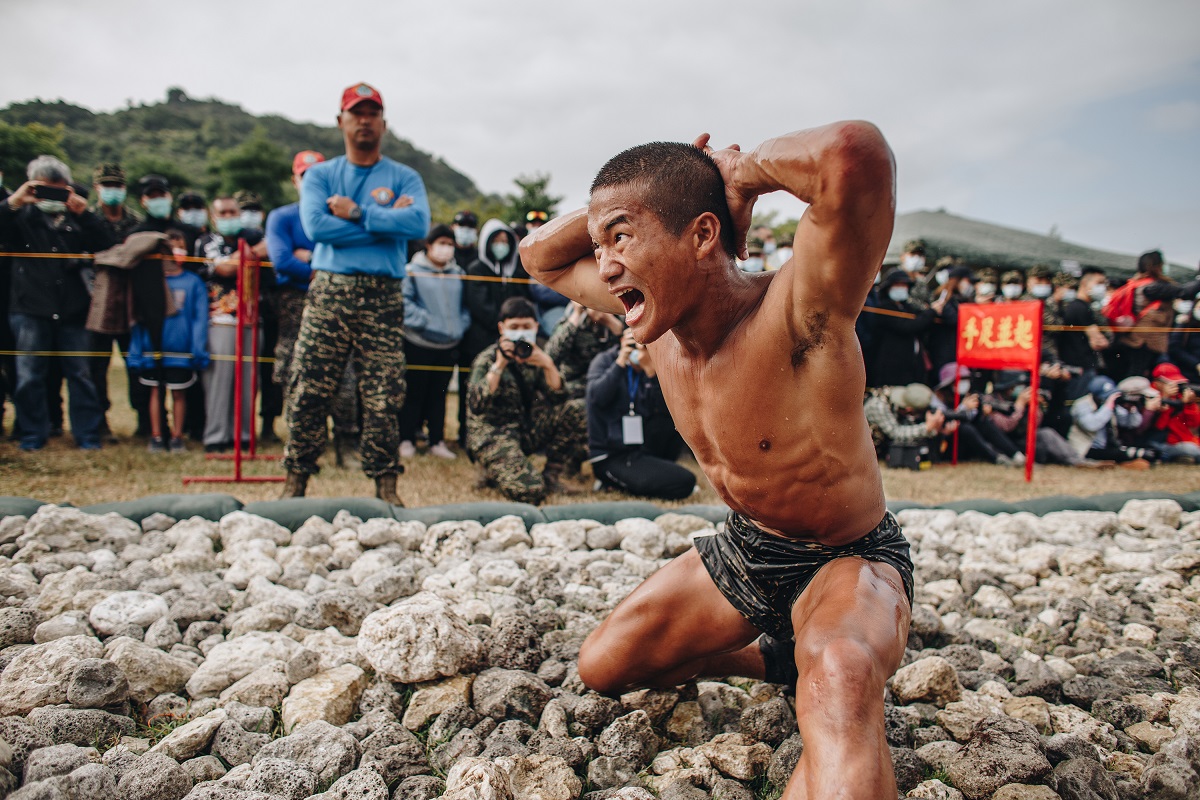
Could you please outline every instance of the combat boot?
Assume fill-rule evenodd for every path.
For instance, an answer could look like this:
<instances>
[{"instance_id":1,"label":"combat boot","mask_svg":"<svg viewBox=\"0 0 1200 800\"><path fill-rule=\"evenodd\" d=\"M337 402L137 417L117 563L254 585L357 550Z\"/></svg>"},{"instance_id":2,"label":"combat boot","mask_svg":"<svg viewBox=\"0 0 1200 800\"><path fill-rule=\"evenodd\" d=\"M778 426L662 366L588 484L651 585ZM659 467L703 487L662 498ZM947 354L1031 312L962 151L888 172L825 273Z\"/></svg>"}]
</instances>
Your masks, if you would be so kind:
<instances>
[{"instance_id":1,"label":"combat boot","mask_svg":"<svg viewBox=\"0 0 1200 800\"><path fill-rule=\"evenodd\" d=\"M376 497L390 504L402 507L405 506L398 496L396 490L398 474L385 474L376 477Z\"/></svg>"},{"instance_id":2,"label":"combat boot","mask_svg":"<svg viewBox=\"0 0 1200 800\"><path fill-rule=\"evenodd\" d=\"M305 496L307 484L309 477L307 474L289 472L279 499L287 499Z\"/></svg>"},{"instance_id":3,"label":"combat boot","mask_svg":"<svg viewBox=\"0 0 1200 800\"><path fill-rule=\"evenodd\" d=\"M568 496L575 496L583 494L582 490L564 481L564 474L567 470L563 465L548 462L543 471L543 481L546 494L560 494Z\"/></svg>"}]
</instances>

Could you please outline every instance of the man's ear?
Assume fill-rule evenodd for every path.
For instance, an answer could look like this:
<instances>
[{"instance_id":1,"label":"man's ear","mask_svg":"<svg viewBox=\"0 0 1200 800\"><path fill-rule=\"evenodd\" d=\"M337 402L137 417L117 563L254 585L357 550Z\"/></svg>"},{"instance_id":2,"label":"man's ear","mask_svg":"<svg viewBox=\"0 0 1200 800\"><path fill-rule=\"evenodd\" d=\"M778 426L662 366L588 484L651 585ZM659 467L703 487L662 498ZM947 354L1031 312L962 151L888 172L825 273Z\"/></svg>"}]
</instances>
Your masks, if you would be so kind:
<instances>
[{"instance_id":1,"label":"man's ear","mask_svg":"<svg viewBox=\"0 0 1200 800\"><path fill-rule=\"evenodd\" d=\"M709 256L713 253L722 249L721 236L721 224L718 218L712 212L704 212L691 223L689 230L697 258L701 259Z\"/></svg>"},{"instance_id":2,"label":"man's ear","mask_svg":"<svg viewBox=\"0 0 1200 800\"><path fill-rule=\"evenodd\" d=\"M340 129L342 129L342 121L343 113L340 111L336 118L337 126Z\"/></svg>"}]
</instances>

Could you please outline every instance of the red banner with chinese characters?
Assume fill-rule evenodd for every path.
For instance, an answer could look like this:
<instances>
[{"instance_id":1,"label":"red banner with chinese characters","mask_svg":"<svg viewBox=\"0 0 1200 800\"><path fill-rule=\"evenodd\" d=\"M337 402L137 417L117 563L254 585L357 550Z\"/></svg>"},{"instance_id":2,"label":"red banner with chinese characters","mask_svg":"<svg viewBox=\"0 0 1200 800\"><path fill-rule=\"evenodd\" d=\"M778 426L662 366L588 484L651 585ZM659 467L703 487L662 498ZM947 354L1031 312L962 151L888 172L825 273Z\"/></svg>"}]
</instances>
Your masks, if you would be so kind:
<instances>
[{"instance_id":1,"label":"red banner with chinese characters","mask_svg":"<svg viewBox=\"0 0 1200 800\"><path fill-rule=\"evenodd\" d=\"M1042 303L1030 302L992 304L960 304L958 312L958 364L985 369L1021 369L1037 372L1040 362L1042 327Z\"/></svg>"},{"instance_id":2,"label":"red banner with chinese characters","mask_svg":"<svg viewBox=\"0 0 1200 800\"><path fill-rule=\"evenodd\" d=\"M1041 301L991 304L960 304L958 310L957 365L987 369L1017 369L1029 371L1032 397L1028 413L1037 415L1041 355L1043 308ZM1035 455L1037 424L1027 424L1025 479L1031 481ZM955 403L959 400L956 386Z\"/></svg>"}]
</instances>

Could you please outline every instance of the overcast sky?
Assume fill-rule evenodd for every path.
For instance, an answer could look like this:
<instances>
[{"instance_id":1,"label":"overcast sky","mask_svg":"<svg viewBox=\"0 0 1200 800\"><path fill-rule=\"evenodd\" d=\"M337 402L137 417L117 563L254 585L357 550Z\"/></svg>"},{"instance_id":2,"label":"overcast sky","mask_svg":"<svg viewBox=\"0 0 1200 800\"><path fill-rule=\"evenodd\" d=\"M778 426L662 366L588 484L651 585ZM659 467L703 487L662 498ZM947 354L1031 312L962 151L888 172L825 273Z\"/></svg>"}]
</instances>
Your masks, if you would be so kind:
<instances>
[{"instance_id":1,"label":"overcast sky","mask_svg":"<svg viewBox=\"0 0 1200 800\"><path fill-rule=\"evenodd\" d=\"M953 0L843 0L728 3L705 0L604 0L600 2L497 3L480 0L333 3L286 0L171 2L132 0L0 0L4 63L25 65L0 74L0 102L59 98L100 111L163 99L168 85L239 104L251 111L331 124L344 86L364 79L382 90L392 130L467 174L486 192L509 192L518 173L550 172L564 209L584 204L590 178L608 157L628 146L657 139L690 141L700 131L711 131L717 144L753 145L773 135L844 118L865 118L879 125L897 153L900 210L937 209L1043 233L1054 227L1069 241L1131 253L1160 246L1171 261L1195 266L1200 259L1200 4L1193 0L1009 0L1000 3ZM794 217L803 207L776 194L759 203Z\"/></svg>"}]
</instances>

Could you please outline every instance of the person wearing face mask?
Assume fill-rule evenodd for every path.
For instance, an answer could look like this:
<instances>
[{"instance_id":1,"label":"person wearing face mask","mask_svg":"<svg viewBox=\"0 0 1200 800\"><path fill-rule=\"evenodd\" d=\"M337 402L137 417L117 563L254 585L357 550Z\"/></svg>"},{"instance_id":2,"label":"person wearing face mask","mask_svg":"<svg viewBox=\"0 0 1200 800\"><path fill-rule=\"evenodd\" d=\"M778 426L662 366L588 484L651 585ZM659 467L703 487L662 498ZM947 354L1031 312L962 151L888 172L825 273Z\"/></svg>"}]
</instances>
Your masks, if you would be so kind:
<instances>
[{"instance_id":1,"label":"person wearing face mask","mask_svg":"<svg viewBox=\"0 0 1200 800\"><path fill-rule=\"evenodd\" d=\"M556 365L536 343L537 329L536 311L530 299L514 296L503 302L498 313L499 340L483 350L474 361L467 390L468 416L468 447L480 468L484 484L496 488L511 501L540 504L548 494L564 490L562 479L576 474L587 453L587 426L584 402L568 397ZM542 451L546 456L545 468L539 471L529 456Z\"/></svg>"},{"instance_id":2,"label":"person wearing face mask","mask_svg":"<svg viewBox=\"0 0 1200 800\"><path fill-rule=\"evenodd\" d=\"M474 262L477 257L478 233L478 218L475 213L469 210L460 210L454 215L451 226L453 232L455 245L455 263L464 268Z\"/></svg>"},{"instance_id":3,"label":"person wearing face mask","mask_svg":"<svg viewBox=\"0 0 1200 800\"><path fill-rule=\"evenodd\" d=\"M632 330L626 329L620 342L594 357L588 371L586 400L587 405L589 454L598 487L611 488L637 496L675 500L688 497L695 490L696 478L691 471L676 463L685 445L676 428L659 385L653 357L645 346L635 342Z\"/></svg>"},{"instance_id":4,"label":"person wearing face mask","mask_svg":"<svg viewBox=\"0 0 1200 800\"><path fill-rule=\"evenodd\" d=\"M929 308L919 308L909 300L913 277L903 269L894 269L882 277L878 293L878 313L873 315L873 345L865 360L869 387L902 386L925 380L930 368L929 359L924 339L935 319L936 312Z\"/></svg>"},{"instance_id":5,"label":"person wearing face mask","mask_svg":"<svg viewBox=\"0 0 1200 800\"><path fill-rule=\"evenodd\" d=\"M516 248L517 238L514 230L497 219L489 219L483 226L472 260L465 269L468 277L464 290L467 307L471 317L471 324L460 346L460 367L465 363L469 369L478 354L493 342L500 306L511 297L531 298L530 278L520 262ZM465 449L467 444L466 405L459 398L460 443ZM471 280L472 276L483 280Z\"/></svg>"},{"instance_id":6,"label":"person wearing face mask","mask_svg":"<svg viewBox=\"0 0 1200 800\"><path fill-rule=\"evenodd\" d=\"M1015 302L1019 300L1025 291L1025 282L1021 272L1017 270L1009 270L1003 274L1001 281L1000 290L994 301L995 303Z\"/></svg>"},{"instance_id":7,"label":"person wearing face mask","mask_svg":"<svg viewBox=\"0 0 1200 800\"><path fill-rule=\"evenodd\" d=\"M1071 369L1066 390L1066 407L1085 393L1091 380L1102 368L1101 355L1108 348L1110 341L1100 327L1104 322L1082 293L1086 279L1089 285L1103 285L1103 272L1096 278L1077 279L1064 273L1057 273L1053 280L1054 287L1051 303L1055 305L1058 317L1064 327L1083 329L1043 333L1054 338L1059 360Z\"/></svg>"},{"instance_id":8,"label":"person wearing face mask","mask_svg":"<svg viewBox=\"0 0 1200 800\"><path fill-rule=\"evenodd\" d=\"M950 267L940 261L936 277L944 268L945 272L929 306L937 315L929 336L929 353L934 375L946 364L957 359L958 327L958 305L969 301L973 293L973 275L969 267L963 266Z\"/></svg>"},{"instance_id":9,"label":"person wearing face mask","mask_svg":"<svg viewBox=\"0 0 1200 800\"><path fill-rule=\"evenodd\" d=\"M46 384L50 357L41 353L56 351L80 354L58 356L69 387L69 414L72 433L79 448L99 449L103 411L93 377L91 358L84 354L93 350L92 334L84 327L91 299L79 270L89 261L67 258L39 258L18 256L11 259L9 319L16 341L16 384L13 394L22 451L42 450L50 434ZM95 253L117 243L100 218L87 209L86 201L70 187L71 171L60 159L41 155L28 164L28 180L0 205L0 239L9 248L32 255Z\"/></svg>"},{"instance_id":10,"label":"person wearing face mask","mask_svg":"<svg viewBox=\"0 0 1200 800\"><path fill-rule=\"evenodd\" d=\"M738 266L743 272L752 273L760 273L765 271L765 260L763 243L756 239L752 238L747 240L747 259L739 262Z\"/></svg>"},{"instance_id":11,"label":"person wearing face mask","mask_svg":"<svg viewBox=\"0 0 1200 800\"><path fill-rule=\"evenodd\" d=\"M1188 382L1194 385L1200 385L1200 294L1190 300L1184 299L1176 301L1177 316L1175 329L1169 334L1168 360L1178 366Z\"/></svg>"},{"instance_id":12,"label":"person wearing face mask","mask_svg":"<svg viewBox=\"0 0 1200 800\"><path fill-rule=\"evenodd\" d=\"M202 374L204 420L202 438L206 452L225 452L233 446L235 432L233 419L236 366L231 357L236 354L237 342L236 338L238 242L243 226L241 210L236 199L228 194L214 198L210 205L211 232L202 235L195 244L194 256L205 259L198 271L208 287L210 309L208 340L209 353L214 357ZM244 364L243 387L244 409L252 409L250 365ZM252 413L245 413L241 433L242 441L248 444ZM189 403L188 430L194 432L196 420L191 415L194 404ZM243 351L248 353L251 343L249 331L244 331Z\"/></svg>"},{"instance_id":13,"label":"person wearing face mask","mask_svg":"<svg viewBox=\"0 0 1200 800\"><path fill-rule=\"evenodd\" d=\"M103 163L96 167L93 176L93 187L97 202L92 210L102 219L109 228L115 241L123 241L130 232L142 221L141 217L130 210L125 204L127 196L126 173L118 163Z\"/></svg>"},{"instance_id":14,"label":"person wearing face mask","mask_svg":"<svg viewBox=\"0 0 1200 800\"><path fill-rule=\"evenodd\" d=\"M546 345L546 351L559 369L570 397L581 399L585 397L589 368L594 358L612 346L621 335L624 325L620 318L610 313L587 308L572 300L568 314L559 322Z\"/></svg>"},{"instance_id":15,"label":"person wearing face mask","mask_svg":"<svg viewBox=\"0 0 1200 800\"><path fill-rule=\"evenodd\" d=\"M991 304L996 300L998 289L997 272L991 268L984 268L976 271L975 295L972 302L979 304Z\"/></svg>"},{"instance_id":16,"label":"person wearing face mask","mask_svg":"<svg viewBox=\"0 0 1200 800\"><path fill-rule=\"evenodd\" d=\"M458 359L456 349L471 322L464 298L464 282L460 279L466 272L454 262L455 244L453 232L447 225L437 225L429 232L427 249L415 254L409 263L403 285L405 308L404 351L409 368L406 397L399 413L400 453L401 458L412 458L416 452L415 441L421 428L427 429L430 454L444 460L458 457L444 443L446 398L452 369Z\"/></svg>"},{"instance_id":17,"label":"person wearing face mask","mask_svg":"<svg viewBox=\"0 0 1200 800\"><path fill-rule=\"evenodd\" d=\"M247 243L253 256L265 261L270 258L264 230L265 214L261 198L257 193L247 190L240 190L233 195L238 205L242 226L239 237ZM273 365L265 361L259 364L260 410L261 427L258 441L264 443L276 443L280 441L274 429L275 419L283 413L283 389L272 380ZM269 272L264 272L259 289L260 353L274 353L278 339L279 319L277 287Z\"/></svg>"}]
</instances>

